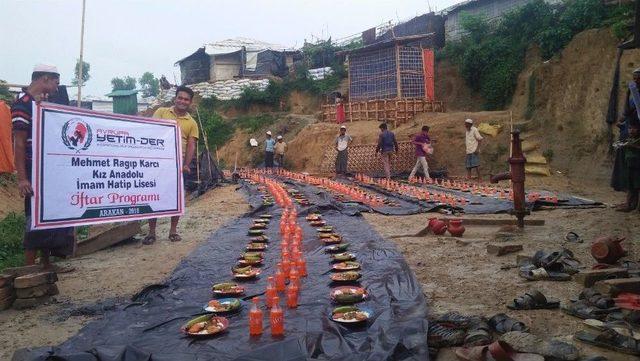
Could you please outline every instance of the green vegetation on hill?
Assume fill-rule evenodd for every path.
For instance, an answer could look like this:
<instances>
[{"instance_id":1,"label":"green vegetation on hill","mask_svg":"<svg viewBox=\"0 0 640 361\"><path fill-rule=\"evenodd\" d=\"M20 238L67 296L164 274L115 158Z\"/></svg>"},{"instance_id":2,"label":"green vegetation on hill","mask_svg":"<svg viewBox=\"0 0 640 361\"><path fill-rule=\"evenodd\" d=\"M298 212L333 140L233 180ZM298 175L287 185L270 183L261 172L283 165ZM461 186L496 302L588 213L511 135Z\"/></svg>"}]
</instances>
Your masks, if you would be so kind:
<instances>
[{"instance_id":1,"label":"green vegetation on hill","mask_svg":"<svg viewBox=\"0 0 640 361\"><path fill-rule=\"evenodd\" d=\"M22 241L25 227L25 218L23 214L9 213L4 219L0 221L0 270L9 267L15 267L23 265L24 261Z\"/></svg>"},{"instance_id":2,"label":"green vegetation on hill","mask_svg":"<svg viewBox=\"0 0 640 361\"><path fill-rule=\"evenodd\" d=\"M530 45L537 44L544 59L549 59L563 49L577 33L588 29L609 26L620 39L626 39L630 34L629 24L633 17L633 4L610 6L604 6L601 0L567 0L559 5L548 4L542 0L536 0L506 15L496 23L490 23L483 18L462 13L460 17L461 25L467 34L459 40L450 42L439 52L438 57L448 59L458 66L461 74L472 90L480 93L485 100L485 109L490 110L502 109L508 105L515 89L518 75L523 69L526 50Z\"/></svg>"}]
</instances>

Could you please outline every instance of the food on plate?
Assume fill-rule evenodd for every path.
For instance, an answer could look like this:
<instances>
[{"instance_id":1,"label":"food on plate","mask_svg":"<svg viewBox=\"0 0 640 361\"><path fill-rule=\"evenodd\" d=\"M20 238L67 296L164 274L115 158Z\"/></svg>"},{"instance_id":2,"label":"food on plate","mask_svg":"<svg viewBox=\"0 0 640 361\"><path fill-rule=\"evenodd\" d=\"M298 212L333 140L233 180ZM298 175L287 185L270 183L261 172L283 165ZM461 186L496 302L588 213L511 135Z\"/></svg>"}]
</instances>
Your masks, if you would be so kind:
<instances>
[{"instance_id":1,"label":"food on plate","mask_svg":"<svg viewBox=\"0 0 640 361\"><path fill-rule=\"evenodd\" d=\"M259 216L260 218L265 219L271 219L273 216L269 214L263 214Z\"/></svg>"},{"instance_id":2,"label":"food on plate","mask_svg":"<svg viewBox=\"0 0 640 361\"><path fill-rule=\"evenodd\" d=\"M266 228L266 224L262 223L255 223L249 228L252 230L262 230Z\"/></svg>"},{"instance_id":3,"label":"food on plate","mask_svg":"<svg viewBox=\"0 0 640 361\"><path fill-rule=\"evenodd\" d=\"M334 234L332 234L328 237L320 237L322 241L326 244L336 244L342 242L342 239L340 235Z\"/></svg>"},{"instance_id":4,"label":"food on plate","mask_svg":"<svg viewBox=\"0 0 640 361\"><path fill-rule=\"evenodd\" d=\"M322 215L313 213L306 216L306 218L307 221L311 221L320 220L321 218L321 216Z\"/></svg>"},{"instance_id":5,"label":"food on plate","mask_svg":"<svg viewBox=\"0 0 640 361\"><path fill-rule=\"evenodd\" d=\"M251 242L246 248L247 250L252 251L258 251L265 250L267 247L267 245L263 243Z\"/></svg>"},{"instance_id":6,"label":"food on plate","mask_svg":"<svg viewBox=\"0 0 640 361\"><path fill-rule=\"evenodd\" d=\"M204 315L194 319L190 321L182 327L182 331L191 336L205 336L214 335L223 331L228 327L228 321L226 318L222 317L208 315Z\"/></svg>"},{"instance_id":7,"label":"food on plate","mask_svg":"<svg viewBox=\"0 0 640 361\"><path fill-rule=\"evenodd\" d=\"M237 310L240 306L240 300L236 298L224 298L226 299L213 300L209 301L207 305L204 309L208 312L222 313Z\"/></svg>"},{"instance_id":8,"label":"food on plate","mask_svg":"<svg viewBox=\"0 0 640 361\"><path fill-rule=\"evenodd\" d=\"M367 293L365 289L361 287L351 286L343 286L332 289L330 295L333 300L340 303L354 303L359 302L365 299L367 295Z\"/></svg>"},{"instance_id":9,"label":"food on plate","mask_svg":"<svg viewBox=\"0 0 640 361\"><path fill-rule=\"evenodd\" d=\"M250 229L248 232L249 235L252 236L258 236L263 235L264 231L265 230L257 229Z\"/></svg>"},{"instance_id":10,"label":"food on plate","mask_svg":"<svg viewBox=\"0 0 640 361\"><path fill-rule=\"evenodd\" d=\"M333 227L331 226L325 226L315 229L319 232L324 233L329 233L333 231Z\"/></svg>"},{"instance_id":11,"label":"food on plate","mask_svg":"<svg viewBox=\"0 0 640 361\"><path fill-rule=\"evenodd\" d=\"M344 261L346 262L342 262L334 264L332 268L339 271L355 270L360 268L360 264L358 262L352 261Z\"/></svg>"},{"instance_id":12,"label":"food on plate","mask_svg":"<svg viewBox=\"0 0 640 361\"><path fill-rule=\"evenodd\" d=\"M335 261L348 261L353 260L357 257L352 253L348 252L342 252L344 253L339 253L332 255L332 259Z\"/></svg>"},{"instance_id":13,"label":"food on plate","mask_svg":"<svg viewBox=\"0 0 640 361\"><path fill-rule=\"evenodd\" d=\"M269 237L268 237L264 235L262 235L258 236L250 237L249 241L252 242L268 242L270 241Z\"/></svg>"},{"instance_id":14,"label":"food on plate","mask_svg":"<svg viewBox=\"0 0 640 361\"><path fill-rule=\"evenodd\" d=\"M360 272L354 271L348 271L344 272L341 272L333 273L330 277L332 281L341 282L351 281L355 281L359 279L361 276Z\"/></svg>"},{"instance_id":15,"label":"food on plate","mask_svg":"<svg viewBox=\"0 0 640 361\"><path fill-rule=\"evenodd\" d=\"M370 313L367 311L354 306L342 306L335 308L332 312L332 319L337 322L350 323L355 323L365 321L370 317Z\"/></svg>"},{"instance_id":16,"label":"food on plate","mask_svg":"<svg viewBox=\"0 0 640 361\"><path fill-rule=\"evenodd\" d=\"M315 220L310 222L310 225L314 227L319 227L327 225L325 224L327 223L323 220Z\"/></svg>"},{"instance_id":17,"label":"food on plate","mask_svg":"<svg viewBox=\"0 0 640 361\"><path fill-rule=\"evenodd\" d=\"M223 295L240 294L244 292L244 287L240 286L235 283L228 282L224 283L219 283L214 285L213 288L213 292L217 294Z\"/></svg>"},{"instance_id":18,"label":"food on plate","mask_svg":"<svg viewBox=\"0 0 640 361\"><path fill-rule=\"evenodd\" d=\"M239 278L249 278L254 277L260 274L260 269L252 267L253 266L243 266L235 265L232 270L234 277Z\"/></svg>"},{"instance_id":19,"label":"food on plate","mask_svg":"<svg viewBox=\"0 0 640 361\"><path fill-rule=\"evenodd\" d=\"M325 248L325 252L331 253L338 252L342 252L346 250L349 246L349 243L340 243L342 244L337 244L328 246Z\"/></svg>"}]
</instances>

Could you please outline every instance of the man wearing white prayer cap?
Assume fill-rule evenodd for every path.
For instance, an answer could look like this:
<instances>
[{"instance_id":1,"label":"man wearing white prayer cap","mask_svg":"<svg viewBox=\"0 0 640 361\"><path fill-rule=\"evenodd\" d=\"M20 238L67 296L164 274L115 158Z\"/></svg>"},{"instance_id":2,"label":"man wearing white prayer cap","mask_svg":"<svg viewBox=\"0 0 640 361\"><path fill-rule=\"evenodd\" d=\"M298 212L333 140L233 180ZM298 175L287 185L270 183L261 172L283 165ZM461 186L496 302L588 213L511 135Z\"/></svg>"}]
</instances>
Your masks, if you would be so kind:
<instances>
[{"instance_id":1,"label":"man wearing white prayer cap","mask_svg":"<svg viewBox=\"0 0 640 361\"><path fill-rule=\"evenodd\" d=\"M24 199L26 222L27 227L25 231L23 243L25 250L25 265L34 265L38 250L41 252L41 263L44 269L53 269L59 272L70 270L50 265L49 256L65 257L73 254L75 241L72 227L34 231L30 229L31 205L30 199L33 193L31 184L32 140L32 104L46 99L57 91L60 78L60 74L55 66L46 64L37 64L33 70L30 84L12 105L11 110L12 125L14 144L14 156L19 190Z\"/></svg>"}]
</instances>

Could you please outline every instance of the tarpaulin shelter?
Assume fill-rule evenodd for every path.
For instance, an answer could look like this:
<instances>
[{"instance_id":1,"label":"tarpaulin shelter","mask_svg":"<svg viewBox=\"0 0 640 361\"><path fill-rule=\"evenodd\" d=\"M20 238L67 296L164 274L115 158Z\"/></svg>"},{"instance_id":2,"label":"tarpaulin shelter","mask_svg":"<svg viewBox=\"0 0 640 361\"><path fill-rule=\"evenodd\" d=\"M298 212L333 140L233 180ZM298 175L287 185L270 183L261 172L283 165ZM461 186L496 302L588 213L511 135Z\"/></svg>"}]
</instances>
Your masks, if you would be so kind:
<instances>
[{"instance_id":1,"label":"tarpaulin shelter","mask_svg":"<svg viewBox=\"0 0 640 361\"><path fill-rule=\"evenodd\" d=\"M181 74L181 80L183 84L193 84L208 81L230 80L235 78L250 77L283 76L287 74L288 68L296 60L301 57L300 52L283 45L274 44L252 39L238 37L204 45L192 54L175 63L180 66Z\"/></svg>"}]
</instances>

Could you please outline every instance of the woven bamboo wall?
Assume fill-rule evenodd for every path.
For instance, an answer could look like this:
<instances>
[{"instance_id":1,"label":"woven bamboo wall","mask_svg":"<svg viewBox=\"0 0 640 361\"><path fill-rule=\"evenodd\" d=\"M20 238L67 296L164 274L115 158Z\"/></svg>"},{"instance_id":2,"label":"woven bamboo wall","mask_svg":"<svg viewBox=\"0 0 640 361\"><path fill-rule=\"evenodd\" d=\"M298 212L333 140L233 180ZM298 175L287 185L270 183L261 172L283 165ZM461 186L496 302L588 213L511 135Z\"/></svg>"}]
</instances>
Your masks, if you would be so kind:
<instances>
[{"instance_id":1,"label":"woven bamboo wall","mask_svg":"<svg viewBox=\"0 0 640 361\"><path fill-rule=\"evenodd\" d=\"M410 121L416 114L426 112L445 112L445 106L443 102L439 101L431 101L421 98L416 98L412 99L386 99L344 103L345 115L345 119L349 121L372 120L393 122L396 124L401 124ZM323 121L328 122L336 122L336 104L322 106Z\"/></svg>"},{"instance_id":2,"label":"woven bamboo wall","mask_svg":"<svg viewBox=\"0 0 640 361\"><path fill-rule=\"evenodd\" d=\"M376 144L364 144L362 145L350 145L348 151L348 171L354 173L377 173L382 174L384 171L381 156L375 154ZM415 151L415 146L410 142L398 142L399 149L397 154L392 155L392 173L407 172L411 171L416 162ZM326 149L321 166L322 173L330 173L335 172L335 164L337 152L333 146Z\"/></svg>"}]
</instances>

